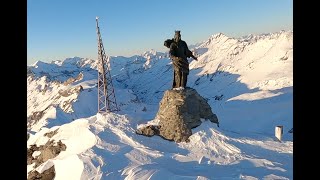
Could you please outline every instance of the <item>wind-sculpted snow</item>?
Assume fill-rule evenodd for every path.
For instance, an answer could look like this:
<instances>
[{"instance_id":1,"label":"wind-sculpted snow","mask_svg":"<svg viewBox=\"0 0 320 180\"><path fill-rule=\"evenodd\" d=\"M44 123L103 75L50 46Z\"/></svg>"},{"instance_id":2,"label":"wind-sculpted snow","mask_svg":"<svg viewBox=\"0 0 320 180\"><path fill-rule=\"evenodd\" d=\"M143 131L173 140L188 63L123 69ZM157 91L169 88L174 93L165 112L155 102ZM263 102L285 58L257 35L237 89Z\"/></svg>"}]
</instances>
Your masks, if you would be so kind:
<instances>
[{"instance_id":1,"label":"wind-sculpted snow","mask_svg":"<svg viewBox=\"0 0 320 180\"><path fill-rule=\"evenodd\" d=\"M223 130L218 130L210 121L204 121L201 126L194 129L189 143L176 143L164 140L156 136L151 138L135 134L135 126L138 124L124 115L111 113L107 114L99 114L49 129L44 129L36 134L31 136L28 145L35 142L43 144L49 139L43 135L48 132L59 129L58 133L51 138L56 139L61 139L67 146L66 150L61 152L59 156L49 160L37 168L41 172L43 166L55 165L60 178L69 177L79 169L82 170L81 179L159 179L163 178L180 179L195 179L199 178L210 179L220 178L235 179L240 179L245 176L249 176L261 179L271 175L289 179L292 179L292 142L288 141L282 143L275 141L271 138L259 137L252 138L244 137L235 133ZM61 167L64 162L70 166L74 167L73 171L64 171ZM74 159L74 155L78 155L78 158ZM32 165L28 165L30 170Z\"/></svg>"},{"instance_id":2,"label":"wind-sculpted snow","mask_svg":"<svg viewBox=\"0 0 320 180\"><path fill-rule=\"evenodd\" d=\"M257 35L253 34L239 38L228 37L222 33L214 34L207 40L190 47L198 57L198 62L189 58L190 70L187 86L195 89L205 99L219 118L220 128L208 121L203 121L199 127L192 129L189 143L178 143L167 141L157 136L149 137L141 136L135 133L137 127L150 123L158 123L155 117L165 90L171 89L173 72L172 62L168 57L168 52L157 52L153 50L132 57L114 56L110 57L110 68L117 101L121 111L107 114L97 114L97 60L76 57L50 63L38 62L27 67L27 115L29 139L28 146L37 142L46 143L45 133L59 129L66 129L53 136L66 143L65 157L61 155L44 162L42 171L55 165L58 179L69 178L73 172L78 179L139 179L293 179L293 142L291 130L293 126L293 31L282 31ZM274 130L277 125L283 125L282 143L275 139ZM75 167L74 171L63 171L63 164ZM77 134L77 128L86 133ZM35 168L28 165L28 172ZM80 148L74 144L84 144Z\"/></svg>"}]
</instances>

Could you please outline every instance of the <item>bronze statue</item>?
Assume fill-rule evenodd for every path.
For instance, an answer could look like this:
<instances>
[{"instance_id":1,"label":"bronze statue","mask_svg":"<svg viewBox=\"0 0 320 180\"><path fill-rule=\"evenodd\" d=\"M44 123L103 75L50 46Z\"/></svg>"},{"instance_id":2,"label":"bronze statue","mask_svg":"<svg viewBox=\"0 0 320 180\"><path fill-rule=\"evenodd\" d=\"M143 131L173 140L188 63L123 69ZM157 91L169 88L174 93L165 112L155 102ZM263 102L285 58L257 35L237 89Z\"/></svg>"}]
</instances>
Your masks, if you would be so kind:
<instances>
[{"instance_id":1,"label":"bronze statue","mask_svg":"<svg viewBox=\"0 0 320 180\"><path fill-rule=\"evenodd\" d=\"M181 40L181 36L180 31L175 31L175 34L173 39L172 40L168 39L164 42L164 46L168 47L170 49L169 52L170 58L171 58L173 62L174 72L173 84L172 88L174 89L178 89L182 90L186 88L187 81L187 77L189 73L189 65L188 60L187 58L191 57L196 60L198 60L197 59L188 48L187 44L185 41Z\"/></svg>"}]
</instances>

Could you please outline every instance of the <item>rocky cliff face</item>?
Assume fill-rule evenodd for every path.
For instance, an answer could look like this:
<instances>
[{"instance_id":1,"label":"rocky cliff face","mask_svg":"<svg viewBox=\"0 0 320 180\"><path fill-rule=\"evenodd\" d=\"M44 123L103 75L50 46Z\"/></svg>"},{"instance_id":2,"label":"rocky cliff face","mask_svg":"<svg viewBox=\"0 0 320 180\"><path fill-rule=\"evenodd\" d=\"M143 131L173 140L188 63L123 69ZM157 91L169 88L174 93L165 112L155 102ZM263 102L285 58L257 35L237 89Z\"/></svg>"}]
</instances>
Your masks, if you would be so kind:
<instances>
[{"instance_id":1,"label":"rocky cliff face","mask_svg":"<svg viewBox=\"0 0 320 180\"><path fill-rule=\"evenodd\" d=\"M148 136L159 135L165 139L170 140L177 142L189 142L188 138L192 135L191 129L197 127L202 123L201 119L210 120L210 121L219 125L218 117L212 112L211 108L207 102L203 97L199 95L195 89L189 88L184 89L186 90L167 90L164 95L160 103L159 109L155 118L159 120L159 126L148 126L138 129L136 133Z\"/></svg>"}]
</instances>

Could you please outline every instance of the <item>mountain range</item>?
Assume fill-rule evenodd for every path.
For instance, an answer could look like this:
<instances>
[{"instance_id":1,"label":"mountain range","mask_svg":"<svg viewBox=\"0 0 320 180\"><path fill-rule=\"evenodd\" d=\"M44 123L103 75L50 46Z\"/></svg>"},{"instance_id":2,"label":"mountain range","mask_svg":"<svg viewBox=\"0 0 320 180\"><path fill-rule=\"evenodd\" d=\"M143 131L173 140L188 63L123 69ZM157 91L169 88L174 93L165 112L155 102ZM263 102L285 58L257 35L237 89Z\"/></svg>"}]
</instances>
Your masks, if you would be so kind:
<instances>
[{"instance_id":1,"label":"mountain range","mask_svg":"<svg viewBox=\"0 0 320 180\"><path fill-rule=\"evenodd\" d=\"M189 47L198 60L188 59L190 69L187 86L194 89L205 98L220 121L220 127L205 120L199 127L193 129L189 142L176 143L156 137L139 136L135 131L140 124L156 123L155 117L164 92L171 89L173 77L172 63L167 52L159 52L152 50L131 57L111 56L110 63L112 82L120 111L103 114L97 113L97 60L87 58L75 57L49 62L38 61L27 67L27 128L28 138L27 147L30 151L30 161L27 166L28 177L31 177L30 172L42 173L54 166L56 179L187 179L293 179L293 31L281 31L263 34L251 34L238 38L229 37L222 33L212 35L205 41ZM51 141L55 144L60 141L66 146L54 157L44 158L44 151L36 150L36 147L47 147ZM283 136L281 142L275 137L275 126L283 126Z\"/></svg>"}]
</instances>

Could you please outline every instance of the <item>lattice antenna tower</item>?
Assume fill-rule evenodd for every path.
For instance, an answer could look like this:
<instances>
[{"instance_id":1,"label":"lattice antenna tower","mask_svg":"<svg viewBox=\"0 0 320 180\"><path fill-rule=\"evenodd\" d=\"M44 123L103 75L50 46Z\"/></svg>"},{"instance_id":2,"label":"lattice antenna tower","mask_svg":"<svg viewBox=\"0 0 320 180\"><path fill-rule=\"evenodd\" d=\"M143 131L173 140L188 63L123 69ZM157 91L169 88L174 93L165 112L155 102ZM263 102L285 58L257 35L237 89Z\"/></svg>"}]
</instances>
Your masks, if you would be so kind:
<instances>
[{"instance_id":1,"label":"lattice antenna tower","mask_svg":"<svg viewBox=\"0 0 320 180\"><path fill-rule=\"evenodd\" d=\"M96 17L96 25L98 40L98 62L97 66L98 74L98 111L99 113L112 112L119 111L119 109L117 105L113 86L112 81L110 70L110 61L109 57L106 56L104 48L102 41L99 27L98 22L98 17Z\"/></svg>"}]
</instances>

